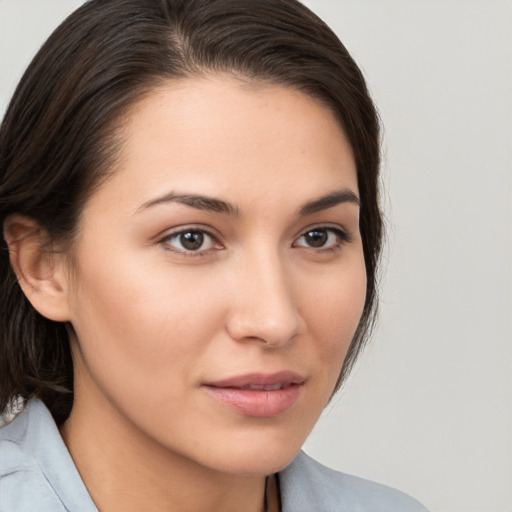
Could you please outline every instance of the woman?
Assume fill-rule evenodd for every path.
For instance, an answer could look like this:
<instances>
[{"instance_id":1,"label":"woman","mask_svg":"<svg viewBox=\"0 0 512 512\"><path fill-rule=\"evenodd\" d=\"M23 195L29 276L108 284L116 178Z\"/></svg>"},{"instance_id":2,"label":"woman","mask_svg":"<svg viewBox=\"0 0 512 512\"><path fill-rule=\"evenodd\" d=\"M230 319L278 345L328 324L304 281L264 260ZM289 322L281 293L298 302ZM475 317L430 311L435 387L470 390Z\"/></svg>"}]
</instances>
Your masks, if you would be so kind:
<instances>
[{"instance_id":1,"label":"woman","mask_svg":"<svg viewBox=\"0 0 512 512\"><path fill-rule=\"evenodd\" d=\"M281 511L426 510L401 492L326 469L299 451L302 444L358 356L371 324L376 302L375 277L382 231L378 200L379 133L377 116L360 71L334 34L315 15L294 0L90 0L59 27L32 62L16 92L0 129L0 201L5 243L1 261L2 301L0 410L4 412L21 399L24 411L0 431L0 511L46 510Z\"/></svg>"}]
</instances>

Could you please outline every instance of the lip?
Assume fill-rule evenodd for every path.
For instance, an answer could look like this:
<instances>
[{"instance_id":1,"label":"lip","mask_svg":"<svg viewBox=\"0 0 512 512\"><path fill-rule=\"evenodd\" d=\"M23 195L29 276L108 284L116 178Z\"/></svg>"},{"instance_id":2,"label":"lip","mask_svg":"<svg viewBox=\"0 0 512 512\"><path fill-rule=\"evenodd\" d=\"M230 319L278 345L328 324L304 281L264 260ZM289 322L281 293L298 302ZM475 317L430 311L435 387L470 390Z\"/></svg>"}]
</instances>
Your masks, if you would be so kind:
<instances>
[{"instance_id":1,"label":"lip","mask_svg":"<svg viewBox=\"0 0 512 512\"><path fill-rule=\"evenodd\" d=\"M253 373L205 383L201 386L207 393L215 399L244 415L252 417L265 418L275 417L289 409L298 400L305 378L294 372L285 371L271 374Z\"/></svg>"}]
</instances>

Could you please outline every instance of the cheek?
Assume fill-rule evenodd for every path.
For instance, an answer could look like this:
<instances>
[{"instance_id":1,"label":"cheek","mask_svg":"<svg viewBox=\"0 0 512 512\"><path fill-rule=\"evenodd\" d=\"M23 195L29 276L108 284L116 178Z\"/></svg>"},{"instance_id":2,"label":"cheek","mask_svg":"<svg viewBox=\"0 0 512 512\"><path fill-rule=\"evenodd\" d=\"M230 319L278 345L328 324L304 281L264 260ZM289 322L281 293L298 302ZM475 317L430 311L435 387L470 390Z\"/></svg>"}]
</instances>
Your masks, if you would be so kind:
<instances>
[{"instance_id":1,"label":"cheek","mask_svg":"<svg viewBox=\"0 0 512 512\"><path fill-rule=\"evenodd\" d=\"M304 310L312 337L316 340L315 345L318 357L322 360L325 370L329 372L331 379L337 380L343 362L360 320L364 307L366 295L366 271L363 259L361 255L350 264L340 268L338 272L334 272L329 279L321 280L322 285L309 292Z\"/></svg>"},{"instance_id":2,"label":"cheek","mask_svg":"<svg viewBox=\"0 0 512 512\"><path fill-rule=\"evenodd\" d=\"M139 258L124 258L111 252L109 259L99 257L81 264L79 278L80 285L75 294L73 325L80 341L81 352L90 372L96 380L111 388L135 385L147 390L167 385L170 390L192 378L190 371L204 347L204 340L209 339L221 320L220 302L212 299L212 292L218 287L215 282L190 277L183 272L173 271L168 266Z\"/></svg>"}]
</instances>

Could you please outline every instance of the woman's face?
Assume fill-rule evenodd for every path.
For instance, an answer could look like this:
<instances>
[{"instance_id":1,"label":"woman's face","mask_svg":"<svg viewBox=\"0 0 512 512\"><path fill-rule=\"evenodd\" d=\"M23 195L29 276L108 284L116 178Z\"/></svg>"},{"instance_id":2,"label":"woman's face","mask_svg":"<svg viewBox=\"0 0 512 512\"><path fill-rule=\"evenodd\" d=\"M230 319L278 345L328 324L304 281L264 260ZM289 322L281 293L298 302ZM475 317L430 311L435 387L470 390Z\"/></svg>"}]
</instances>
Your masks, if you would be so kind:
<instances>
[{"instance_id":1,"label":"woman's face","mask_svg":"<svg viewBox=\"0 0 512 512\"><path fill-rule=\"evenodd\" d=\"M210 469L249 475L266 474L283 468L297 453L330 397L365 303L366 274L359 228L358 191L355 164L349 144L332 113L316 101L287 87L245 84L227 77L214 77L176 82L158 88L133 108L123 128L124 144L113 176L96 191L83 210L72 258L73 270L67 283L70 319L77 336L73 344L76 385L76 406L87 403L88 413L121 436L130 429L155 448Z\"/></svg>"}]
</instances>

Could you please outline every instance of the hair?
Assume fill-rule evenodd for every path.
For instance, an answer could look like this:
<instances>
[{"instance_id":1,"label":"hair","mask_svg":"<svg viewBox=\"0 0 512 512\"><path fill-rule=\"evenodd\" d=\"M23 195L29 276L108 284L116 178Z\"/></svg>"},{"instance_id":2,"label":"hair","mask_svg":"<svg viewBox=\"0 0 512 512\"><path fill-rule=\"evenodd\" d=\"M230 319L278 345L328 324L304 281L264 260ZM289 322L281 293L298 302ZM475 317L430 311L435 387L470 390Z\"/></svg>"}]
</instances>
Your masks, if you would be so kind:
<instances>
[{"instance_id":1,"label":"hair","mask_svg":"<svg viewBox=\"0 0 512 512\"><path fill-rule=\"evenodd\" d=\"M230 73L245 80L275 84L295 89L320 101L336 115L351 145L356 165L361 204L360 225L367 277L366 299L362 316L341 370L336 389L340 386L362 349L373 324L377 305L377 266L381 249L382 227L378 190L380 150L379 119L360 70L345 48L328 26L297 0L89 0L65 20L50 37L35 57L20 82L0 126L0 222L15 212L34 219L51 242L71 245L83 206L98 184L111 173L119 144L123 116L133 104L164 81L191 78L213 73ZM33 308L24 295L10 264L7 244L2 237L0 252L0 414L8 410L10 404L35 396L44 401L58 423L67 419L73 403L73 370L67 325L44 318Z\"/></svg>"}]
</instances>

